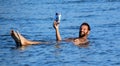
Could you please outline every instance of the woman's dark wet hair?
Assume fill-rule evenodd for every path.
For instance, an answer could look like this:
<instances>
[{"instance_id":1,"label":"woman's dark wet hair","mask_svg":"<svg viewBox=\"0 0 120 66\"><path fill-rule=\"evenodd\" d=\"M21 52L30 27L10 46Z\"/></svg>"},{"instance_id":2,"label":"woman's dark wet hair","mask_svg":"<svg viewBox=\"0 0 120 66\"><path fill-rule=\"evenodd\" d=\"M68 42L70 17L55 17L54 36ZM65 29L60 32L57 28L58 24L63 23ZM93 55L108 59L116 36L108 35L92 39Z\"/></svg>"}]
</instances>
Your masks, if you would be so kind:
<instances>
[{"instance_id":1,"label":"woman's dark wet hair","mask_svg":"<svg viewBox=\"0 0 120 66\"><path fill-rule=\"evenodd\" d=\"M81 37L80 32L81 34L81 27L84 25L88 26L88 28L89 32L91 29L89 24L85 22L80 25L79 33L79 37Z\"/></svg>"}]
</instances>

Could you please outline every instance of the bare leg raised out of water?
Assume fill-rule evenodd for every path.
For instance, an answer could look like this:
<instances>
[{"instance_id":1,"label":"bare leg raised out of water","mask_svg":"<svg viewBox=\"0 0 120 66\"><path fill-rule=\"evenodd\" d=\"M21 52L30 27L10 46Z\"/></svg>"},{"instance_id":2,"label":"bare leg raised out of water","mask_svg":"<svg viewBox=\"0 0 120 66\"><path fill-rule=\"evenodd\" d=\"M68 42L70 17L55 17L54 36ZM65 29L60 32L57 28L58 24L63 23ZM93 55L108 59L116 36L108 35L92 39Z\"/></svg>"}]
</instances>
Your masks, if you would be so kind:
<instances>
[{"instance_id":1,"label":"bare leg raised out of water","mask_svg":"<svg viewBox=\"0 0 120 66\"><path fill-rule=\"evenodd\" d=\"M42 42L32 41L28 40L24 37L18 32L16 32L13 30L11 30L11 35L14 40L15 41L17 46L23 46L35 44L40 44Z\"/></svg>"}]
</instances>

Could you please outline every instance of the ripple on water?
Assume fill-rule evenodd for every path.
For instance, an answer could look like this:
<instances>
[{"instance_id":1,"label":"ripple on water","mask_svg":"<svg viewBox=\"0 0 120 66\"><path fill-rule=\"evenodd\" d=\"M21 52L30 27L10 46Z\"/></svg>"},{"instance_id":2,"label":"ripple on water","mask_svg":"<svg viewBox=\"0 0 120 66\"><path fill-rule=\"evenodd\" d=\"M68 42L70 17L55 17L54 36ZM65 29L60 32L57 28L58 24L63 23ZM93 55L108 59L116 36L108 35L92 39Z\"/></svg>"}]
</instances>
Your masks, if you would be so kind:
<instances>
[{"instance_id":1,"label":"ripple on water","mask_svg":"<svg viewBox=\"0 0 120 66\"><path fill-rule=\"evenodd\" d=\"M120 44L119 46L120 40L119 36L120 31L119 22L119 4L118 0L102 0L102 3L100 0L98 1L91 2L87 0L70 0L58 1L52 0L47 1L43 0L39 1L31 0L32 1L22 0L17 1L13 0L15 1L0 1L0 10L1 8L0 15L0 45L1 43L0 50L0 65L5 66L11 65L12 66L43 66L41 65L48 66L97 66L95 65L102 66L119 66L120 64L120 52L119 54L120 48ZM72 35L74 37L78 36L79 29L79 25L82 22L86 21L91 25L92 29L89 38L90 44L86 47L76 46L72 43L68 42L64 42L58 43L55 40L55 32L53 26L52 27L55 12L60 10L62 13L62 19L60 25L60 32L63 39ZM9 32L12 29L17 30L23 35L27 38L31 40L45 41L49 41L51 43L47 44L31 45L26 47L18 48L15 47L15 43L14 40L10 37Z\"/></svg>"}]
</instances>

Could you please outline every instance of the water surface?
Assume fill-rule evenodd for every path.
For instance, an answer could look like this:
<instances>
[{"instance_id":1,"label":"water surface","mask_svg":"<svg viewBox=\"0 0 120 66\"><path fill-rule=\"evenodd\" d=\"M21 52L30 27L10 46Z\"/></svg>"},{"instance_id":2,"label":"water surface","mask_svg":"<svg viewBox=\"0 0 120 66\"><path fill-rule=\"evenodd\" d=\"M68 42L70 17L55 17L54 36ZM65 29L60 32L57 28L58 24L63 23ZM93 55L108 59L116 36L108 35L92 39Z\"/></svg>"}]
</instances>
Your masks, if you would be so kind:
<instances>
[{"instance_id":1,"label":"water surface","mask_svg":"<svg viewBox=\"0 0 120 66\"><path fill-rule=\"evenodd\" d=\"M64 1L51 0L45 1L47 0L19 0L21 1L11 0L7 1L1 0L0 3L0 55L0 65L3 66L55 66L120 66L120 52L119 54L120 48L120 21L120 4L119 0L100 0L96 1L96 0L92 1L92 2L88 0L62 0ZM52 26L54 18L54 16L56 12L61 12L62 16L62 19L60 25L60 32L63 39L70 37L78 37L79 27L82 22L87 22L90 24L91 28L92 29L88 38L90 42L88 46L86 47L75 46L73 43L65 42L58 43L54 40L56 39L55 35L55 31L53 27ZM47 41L51 43L47 44L32 45L19 49L21 48L16 48L14 40L12 39L10 35L10 30L13 29L18 31L28 39L30 40L43 41Z\"/></svg>"}]
</instances>

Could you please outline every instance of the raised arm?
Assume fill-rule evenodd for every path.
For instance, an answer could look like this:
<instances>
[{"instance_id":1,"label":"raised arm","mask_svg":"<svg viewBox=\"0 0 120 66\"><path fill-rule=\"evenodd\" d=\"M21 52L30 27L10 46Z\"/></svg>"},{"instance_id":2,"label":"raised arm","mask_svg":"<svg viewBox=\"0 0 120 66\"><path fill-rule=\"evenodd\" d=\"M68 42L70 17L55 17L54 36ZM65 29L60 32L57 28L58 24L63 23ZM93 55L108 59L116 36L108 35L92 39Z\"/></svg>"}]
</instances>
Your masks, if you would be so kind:
<instances>
[{"instance_id":1,"label":"raised arm","mask_svg":"<svg viewBox=\"0 0 120 66\"><path fill-rule=\"evenodd\" d=\"M59 23L55 21L54 20L53 27L55 28L56 36L56 40L58 41L62 40L61 37L59 30Z\"/></svg>"}]
</instances>

